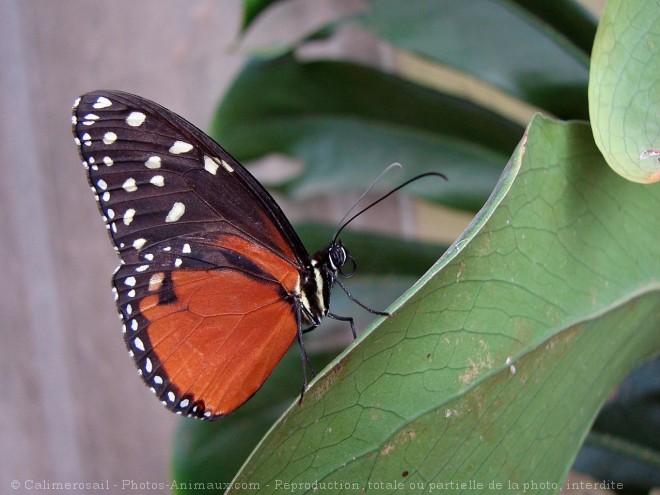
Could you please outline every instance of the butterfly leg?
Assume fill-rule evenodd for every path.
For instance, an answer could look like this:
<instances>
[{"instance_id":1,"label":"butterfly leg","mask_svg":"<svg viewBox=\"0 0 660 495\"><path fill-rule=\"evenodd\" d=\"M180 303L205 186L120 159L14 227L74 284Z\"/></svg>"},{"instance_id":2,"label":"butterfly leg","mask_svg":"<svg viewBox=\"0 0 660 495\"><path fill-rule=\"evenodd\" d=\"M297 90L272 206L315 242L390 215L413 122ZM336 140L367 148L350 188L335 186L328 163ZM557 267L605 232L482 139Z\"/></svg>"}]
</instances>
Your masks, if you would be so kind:
<instances>
[{"instance_id":1,"label":"butterfly leg","mask_svg":"<svg viewBox=\"0 0 660 495\"><path fill-rule=\"evenodd\" d=\"M297 339L300 346L301 352L302 375L303 379L301 393L298 403L300 406L304 397L308 382L307 377L307 369L309 366L312 378L315 376L315 371L306 353L303 340L303 333L313 330L317 326L313 326L304 330L302 328L301 305L296 305L296 317L298 325Z\"/></svg>"},{"instance_id":2,"label":"butterfly leg","mask_svg":"<svg viewBox=\"0 0 660 495\"><path fill-rule=\"evenodd\" d=\"M329 317L339 321L346 321L350 323L352 334L354 339L358 338L357 337L357 334L355 329L354 322L353 318L351 317L340 316L329 312L328 315Z\"/></svg>"},{"instance_id":3,"label":"butterfly leg","mask_svg":"<svg viewBox=\"0 0 660 495\"><path fill-rule=\"evenodd\" d=\"M375 310L366 305L357 299L351 294L343 283L339 279L335 277L334 279L346 294L349 299L360 306L364 309L373 314L389 317L391 313Z\"/></svg>"}]
</instances>

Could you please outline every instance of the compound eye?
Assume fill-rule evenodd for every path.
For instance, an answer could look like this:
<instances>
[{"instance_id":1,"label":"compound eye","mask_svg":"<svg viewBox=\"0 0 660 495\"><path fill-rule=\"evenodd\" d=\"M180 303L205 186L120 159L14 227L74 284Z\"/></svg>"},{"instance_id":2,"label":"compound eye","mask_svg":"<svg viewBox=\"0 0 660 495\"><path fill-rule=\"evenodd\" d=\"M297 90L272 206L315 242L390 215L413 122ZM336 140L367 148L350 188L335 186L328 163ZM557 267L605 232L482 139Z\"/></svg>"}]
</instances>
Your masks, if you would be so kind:
<instances>
[{"instance_id":1,"label":"compound eye","mask_svg":"<svg viewBox=\"0 0 660 495\"><path fill-rule=\"evenodd\" d=\"M338 259L337 260L340 267L344 265L347 259L347 254L346 249L342 246L340 244L338 252L337 250Z\"/></svg>"},{"instance_id":2,"label":"compound eye","mask_svg":"<svg viewBox=\"0 0 660 495\"><path fill-rule=\"evenodd\" d=\"M334 244L329 250L328 255L329 261L331 266L333 270L337 270L341 268L345 263L347 259L347 253L344 247L340 244Z\"/></svg>"}]
</instances>

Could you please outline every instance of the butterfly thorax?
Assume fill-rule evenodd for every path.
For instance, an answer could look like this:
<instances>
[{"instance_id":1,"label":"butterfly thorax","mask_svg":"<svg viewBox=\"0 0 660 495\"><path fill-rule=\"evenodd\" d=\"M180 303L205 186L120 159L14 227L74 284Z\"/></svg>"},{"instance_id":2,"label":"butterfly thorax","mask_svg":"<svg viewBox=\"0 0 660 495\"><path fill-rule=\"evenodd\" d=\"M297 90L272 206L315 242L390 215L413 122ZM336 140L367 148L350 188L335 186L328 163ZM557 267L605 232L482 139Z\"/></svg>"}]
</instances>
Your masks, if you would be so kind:
<instances>
[{"instance_id":1,"label":"butterfly thorax","mask_svg":"<svg viewBox=\"0 0 660 495\"><path fill-rule=\"evenodd\" d=\"M340 241L332 241L328 246L317 252L311 257L310 262L302 274L300 289L300 297L302 305L302 317L305 322L313 327L319 325L322 319L329 312L330 297L336 278L337 272L341 270L349 256L346 250Z\"/></svg>"}]
</instances>

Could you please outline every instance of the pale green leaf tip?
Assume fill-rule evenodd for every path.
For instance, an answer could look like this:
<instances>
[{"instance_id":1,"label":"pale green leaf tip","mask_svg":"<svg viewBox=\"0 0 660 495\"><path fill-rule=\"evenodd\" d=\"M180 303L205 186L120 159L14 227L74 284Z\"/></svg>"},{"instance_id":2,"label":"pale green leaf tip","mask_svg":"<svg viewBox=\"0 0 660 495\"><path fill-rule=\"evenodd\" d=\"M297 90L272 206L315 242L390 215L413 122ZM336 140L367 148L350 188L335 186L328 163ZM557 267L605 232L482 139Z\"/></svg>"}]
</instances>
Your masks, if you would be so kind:
<instances>
[{"instance_id":1,"label":"pale green leaf tip","mask_svg":"<svg viewBox=\"0 0 660 495\"><path fill-rule=\"evenodd\" d=\"M660 149L648 148L641 151L637 157L631 157L620 153L614 153L607 149L603 148L602 140L596 139L596 143L606 162L612 170L622 177L632 182L643 184L651 184L660 181Z\"/></svg>"},{"instance_id":2,"label":"pale green leaf tip","mask_svg":"<svg viewBox=\"0 0 660 495\"><path fill-rule=\"evenodd\" d=\"M642 180L640 182L648 184L660 181L660 149L646 149L641 153L639 158L644 166L640 168ZM627 177L623 176L637 182L634 177Z\"/></svg>"}]
</instances>

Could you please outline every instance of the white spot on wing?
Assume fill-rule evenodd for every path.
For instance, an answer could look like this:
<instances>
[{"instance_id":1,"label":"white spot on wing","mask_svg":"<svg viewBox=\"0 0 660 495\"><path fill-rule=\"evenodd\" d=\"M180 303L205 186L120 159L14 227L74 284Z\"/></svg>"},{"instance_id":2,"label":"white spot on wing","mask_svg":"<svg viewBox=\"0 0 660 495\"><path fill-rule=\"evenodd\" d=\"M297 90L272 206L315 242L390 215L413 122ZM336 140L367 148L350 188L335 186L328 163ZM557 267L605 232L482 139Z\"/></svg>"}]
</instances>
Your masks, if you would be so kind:
<instances>
[{"instance_id":1,"label":"white spot on wing","mask_svg":"<svg viewBox=\"0 0 660 495\"><path fill-rule=\"evenodd\" d=\"M168 222L175 222L179 220L185 212L185 205L180 202L175 202L172 208L167 215L165 221Z\"/></svg>"},{"instance_id":2,"label":"white spot on wing","mask_svg":"<svg viewBox=\"0 0 660 495\"><path fill-rule=\"evenodd\" d=\"M170 402L174 402L176 398L174 393L171 391L169 391L167 395L167 397Z\"/></svg>"},{"instance_id":3,"label":"white spot on wing","mask_svg":"<svg viewBox=\"0 0 660 495\"><path fill-rule=\"evenodd\" d=\"M112 103L108 98L101 96L100 96L92 106L96 109L100 109L109 107L113 104Z\"/></svg>"},{"instance_id":4,"label":"white spot on wing","mask_svg":"<svg viewBox=\"0 0 660 495\"><path fill-rule=\"evenodd\" d=\"M180 154L185 153L189 151L193 148L193 145L189 143L182 141L175 141L174 143L169 150L170 153L175 154Z\"/></svg>"},{"instance_id":5,"label":"white spot on wing","mask_svg":"<svg viewBox=\"0 0 660 495\"><path fill-rule=\"evenodd\" d=\"M117 135L113 132L108 132L104 134L103 139L103 143L107 145L109 145L115 142L117 138Z\"/></svg>"},{"instance_id":6,"label":"white spot on wing","mask_svg":"<svg viewBox=\"0 0 660 495\"><path fill-rule=\"evenodd\" d=\"M147 373L151 373L153 366L151 361L150 358L146 358L145 361L145 367L144 365L145 370Z\"/></svg>"},{"instance_id":7,"label":"white spot on wing","mask_svg":"<svg viewBox=\"0 0 660 495\"><path fill-rule=\"evenodd\" d=\"M143 352L145 351L144 345L142 341L139 337L136 337L133 342L135 348Z\"/></svg>"},{"instance_id":8,"label":"white spot on wing","mask_svg":"<svg viewBox=\"0 0 660 495\"><path fill-rule=\"evenodd\" d=\"M182 253L186 254L191 253L191 248L190 244L186 243L183 245L182 252Z\"/></svg>"},{"instance_id":9,"label":"white spot on wing","mask_svg":"<svg viewBox=\"0 0 660 495\"><path fill-rule=\"evenodd\" d=\"M182 263L182 259L180 258L176 258L175 262L174 264L176 268L180 267Z\"/></svg>"},{"instance_id":10,"label":"white spot on wing","mask_svg":"<svg viewBox=\"0 0 660 495\"><path fill-rule=\"evenodd\" d=\"M89 133L84 133L81 137L82 140L86 146L91 146L91 137Z\"/></svg>"},{"instance_id":11,"label":"white spot on wing","mask_svg":"<svg viewBox=\"0 0 660 495\"><path fill-rule=\"evenodd\" d=\"M135 213L135 209L131 208L130 208L124 213L123 222L126 226L130 225L134 218Z\"/></svg>"},{"instance_id":12,"label":"white spot on wing","mask_svg":"<svg viewBox=\"0 0 660 495\"><path fill-rule=\"evenodd\" d=\"M104 164L108 166L112 166L114 162L113 161L109 156L105 156L103 159Z\"/></svg>"},{"instance_id":13,"label":"white spot on wing","mask_svg":"<svg viewBox=\"0 0 660 495\"><path fill-rule=\"evenodd\" d=\"M133 192L138 189L137 188L136 182L134 178L128 178L122 185L123 189L124 189L128 192Z\"/></svg>"},{"instance_id":14,"label":"white spot on wing","mask_svg":"<svg viewBox=\"0 0 660 495\"><path fill-rule=\"evenodd\" d=\"M146 242L146 239L142 238L140 238L133 241L133 247L138 250L142 248Z\"/></svg>"},{"instance_id":15,"label":"white spot on wing","mask_svg":"<svg viewBox=\"0 0 660 495\"><path fill-rule=\"evenodd\" d=\"M105 190L107 189L107 184L103 179L99 179L97 182L98 189Z\"/></svg>"},{"instance_id":16,"label":"white spot on wing","mask_svg":"<svg viewBox=\"0 0 660 495\"><path fill-rule=\"evenodd\" d=\"M165 277L165 275L163 272L159 272L152 275L149 281L148 290L153 292L154 291L159 289L160 288Z\"/></svg>"},{"instance_id":17,"label":"white spot on wing","mask_svg":"<svg viewBox=\"0 0 660 495\"><path fill-rule=\"evenodd\" d=\"M158 187L163 187L164 185L164 177L161 175L156 175L150 179L150 183Z\"/></svg>"},{"instance_id":18,"label":"white spot on wing","mask_svg":"<svg viewBox=\"0 0 660 495\"><path fill-rule=\"evenodd\" d=\"M204 166L205 170L214 175L216 175L218 170L219 166L214 159L210 157L205 155L204 158Z\"/></svg>"},{"instance_id":19,"label":"white spot on wing","mask_svg":"<svg viewBox=\"0 0 660 495\"><path fill-rule=\"evenodd\" d=\"M234 170L225 160L221 160L223 166L228 172L233 173L234 171Z\"/></svg>"},{"instance_id":20,"label":"white spot on wing","mask_svg":"<svg viewBox=\"0 0 660 495\"><path fill-rule=\"evenodd\" d=\"M127 118L126 119L126 123L131 126L134 127L138 127L143 124L146 119L146 115L144 113L135 111L136 112L131 112Z\"/></svg>"},{"instance_id":21,"label":"white spot on wing","mask_svg":"<svg viewBox=\"0 0 660 495\"><path fill-rule=\"evenodd\" d=\"M132 276L125 278L124 283L125 285L131 287L135 286L136 282L136 281L135 277Z\"/></svg>"},{"instance_id":22,"label":"white spot on wing","mask_svg":"<svg viewBox=\"0 0 660 495\"><path fill-rule=\"evenodd\" d=\"M158 156L152 156L146 160L145 165L148 168L152 169L156 169L161 167L161 158Z\"/></svg>"},{"instance_id":23,"label":"white spot on wing","mask_svg":"<svg viewBox=\"0 0 660 495\"><path fill-rule=\"evenodd\" d=\"M99 116L91 113L89 113L83 117L84 119L83 124L89 126L93 125L99 118Z\"/></svg>"}]
</instances>

